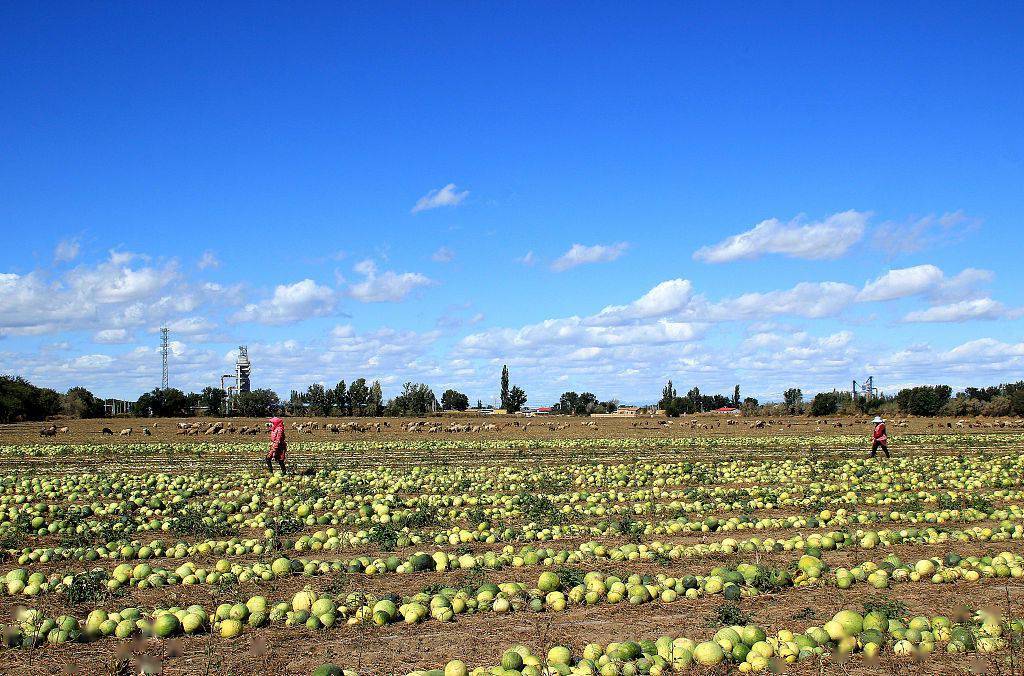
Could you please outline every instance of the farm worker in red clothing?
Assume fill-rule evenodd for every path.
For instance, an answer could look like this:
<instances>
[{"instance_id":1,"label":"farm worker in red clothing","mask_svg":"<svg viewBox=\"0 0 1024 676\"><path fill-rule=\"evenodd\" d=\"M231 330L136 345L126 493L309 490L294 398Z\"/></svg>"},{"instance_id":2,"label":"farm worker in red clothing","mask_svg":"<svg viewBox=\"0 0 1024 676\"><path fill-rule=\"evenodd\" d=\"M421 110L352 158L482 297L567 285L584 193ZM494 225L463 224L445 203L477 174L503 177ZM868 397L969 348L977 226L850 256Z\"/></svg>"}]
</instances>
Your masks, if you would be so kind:
<instances>
[{"instance_id":1,"label":"farm worker in red clothing","mask_svg":"<svg viewBox=\"0 0 1024 676\"><path fill-rule=\"evenodd\" d=\"M285 457L287 446L285 436L284 423L281 418L275 417L269 420L271 425L270 436L270 445L266 460L266 464L269 472L273 474L273 468L272 461L277 460L283 474L286 474Z\"/></svg>"},{"instance_id":2,"label":"farm worker in red clothing","mask_svg":"<svg viewBox=\"0 0 1024 676\"><path fill-rule=\"evenodd\" d=\"M884 451L887 458L891 457L888 447L888 438L884 421L880 416L876 416L872 422L875 424L873 435L872 447L870 457L872 458L876 457L879 447Z\"/></svg>"}]
</instances>

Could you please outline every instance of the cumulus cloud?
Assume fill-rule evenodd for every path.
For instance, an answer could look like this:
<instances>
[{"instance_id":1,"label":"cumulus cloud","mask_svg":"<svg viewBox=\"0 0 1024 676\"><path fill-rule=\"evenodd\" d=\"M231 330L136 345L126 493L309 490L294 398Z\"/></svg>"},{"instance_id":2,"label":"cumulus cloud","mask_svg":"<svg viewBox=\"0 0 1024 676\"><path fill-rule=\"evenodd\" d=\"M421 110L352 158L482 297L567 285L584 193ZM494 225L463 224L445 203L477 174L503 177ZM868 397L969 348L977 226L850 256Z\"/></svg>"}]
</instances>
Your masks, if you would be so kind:
<instances>
[{"instance_id":1,"label":"cumulus cloud","mask_svg":"<svg viewBox=\"0 0 1024 676\"><path fill-rule=\"evenodd\" d=\"M355 272L364 276L363 281L351 285L348 290L348 295L357 300L365 303L376 302L398 302L404 300L410 293L419 288L435 285L435 281L419 272L405 272L399 273L392 271L379 272L375 263L371 260L365 260L358 263L354 266Z\"/></svg>"},{"instance_id":2,"label":"cumulus cloud","mask_svg":"<svg viewBox=\"0 0 1024 676\"><path fill-rule=\"evenodd\" d=\"M919 265L908 268L890 270L874 280L867 283L858 295L857 300L863 302L872 302L892 300L921 294L937 287L944 280L944 274L939 268L933 265Z\"/></svg>"},{"instance_id":3,"label":"cumulus cloud","mask_svg":"<svg viewBox=\"0 0 1024 676\"><path fill-rule=\"evenodd\" d=\"M433 261L441 263L448 263L455 259L455 253L449 248L445 246L442 246L433 253L431 257Z\"/></svg>"},{"instance_id":4,"label":"cumulus cloud","mask_svg":"<svg viewBox=\"0 0 1024 676\"><path fill-rule=\"evenodd\" d=\"M191 316L189 317L183 317L166 323L172 334L179 335L198 336L207 334L215 329L216 325L206 317Z\"/></svg>"},{"instance_id":5,"label":"cumulus cloud","mask_svg":"<svg viewBox=\"0 0 1024 676\"><path fill-rule=\"evenodd\" d=\"M910 312L904 316L903 321L911 323L920 322L963 322L973 320L993 320L1005 318L1012 315L1019 315L1019 313L1009 311L1003 304L990 298L981 298L934 306L929 308Z\"/></svg>"},{"instance_id":6,"label":"cumulus cloud","mask_svg":"<svg viewBox=\"0 0 1024 676\"><path fill-rule=\"evenodd\" d=\"M850 305L858 294L856 288L849 284L834 282L822 282L816 283L804 282L796 285L790 289L749 293L714 304L709 308L711 317L722 320L764 318L781 315L790 315L811 318L817 318L834 316Z\"/></svg>"},{"instance_id":7,"label":"cumulus cloud","mask_svg":"<svg viewBox=\"0 0 1024 676\"><path fill-rule=\"evenodd\" d=\"M629 245L626 241L609 245L598 245L588 246L576 243L567 251L552 263L551 268L557 272L565 271L580 265L614 261L624 254Z\"/></svg>"},{"instance_id":8,"label":"cumulus cloud","mask_svg":"<svg viewBox=\"0 0 1024 676\"><path fill-rule=\"evenodd\" d=\"M549 349L555 345L577 349L584 347L592 348L615 347L683 342L696 339L702 332L702 326L686 322L676 322L662 319L648 324L628 326L610 326L588 325L579 316L561 319L551 319L517 329L499 328L466 336L460 343L460 348L468 353L480 355L498 355L514 353L530 352L541 349Z\"/></svg>"},{"instance_id":9,"label":"cumulus cloud","mask_svg":"<svg viewBox=\"0 0 1024 676\"><path fill-rule=\"evenodd\" d=\"M319 285L310 278L291 284L278 285L270 298L259 303L248 304L233 316L233 322L255 322L265 324L287 324L315 317L327 316L333 313L336 303L336 293L330 287Z\"/></svg>"},{"instance_id":10,"label":"cumulus cloud","mask_svg":"<svg viewBox=\"0 0 1024 676\"><path fill-rule=\"evenodd\" d=\"M96 332L93 336L93 342L100 344L117 344L129 342L133 339L131 335L125 328L118 328L116 329L106 329Z\"/></svg>"},{"instance_id":11,"label":"cumulus cloud","mask_svg":"<svg viewBox=\"0 0 1024 676\"><path fill-rule=\"evenodd\" d=\"M990 271L971 268L967 268L951 278L946 276L942 270L933 265L927 264L908 268L892 269L866 284L857 296L858 302L874 302L894 300L914 296L925 295L935 303L953 303L957 301L981 298L983 294L982 287L991 281L993 276Z\"/></svg>"},{"instance_id":12,"label":"cumulus cloud","mask_svg":"<svg viewBox=\"0 0 1024 676\"><path fill-rule=\"evenodd\" d=\"M791 379L794 373L799 373L805 379L812 375L816 379L845 376L858 357L858 352L853 343L853 334L849 331L841 331L823 336L815 336L805 331L781 330L755 333L742 342L734 361L737 369L760 372L758 386L779 389L787 386L786 379Z\"/></svg>"},{"instance_id":13,"label":"cumulus cloud","mask_svg":"<svg viewBox=\"0 0 1024 676\"><path fill-rule=\"evenodd\" d=\"M111 251L110 258L94 266L78 265L55 278L41 269L22 275L15 273L0 273L0 334L39 334L63 330L101 328L132 303L154 304L172 283L180 283L173 262L160 267L147 266L131 267L130 262L137 257Z\"/></svg>"},{"instance_id":14,"label":"cumulus cloud","mask_svg":"<svg viewBox=\"0 0 1024 676\"><path fill-rule=\"evenodd\" d=\"M77 258L80 252L80 244L77 238L68 238L60 241L55 248L54 255L55 262L68 262Z\"/></svg>"},{"instance_id":15,"label":"cumulus cloud","mask_svg":"<svg viewBox=\"0 0 1024 676\"><path fill-rule=\"evenodd\" d=\"M613 305L605 307L592 320L596 323L615 323L624 321L666 316L683 311L690 303L693 297L692 283L688 280L678 278L660 283L638 299L626 305Z\"/></svg>"},{"instance_id":16,"label":"cumulus cloud","mask_svg":"<svg viewBox=\"0 0 1024 676\"><path fill-rule=\"evenodd\" d=\"M983 293L983 287L991 282L994 277L992 271L971 268L967 268L952 278L945 279L930 293L934 301L941 302L950 302L980 297Z\"/></svg>"},{"instance_id":17,"label":"cumulus cloud","mask_svg":"<svg viewBox=\"0 0 1024 676\"><path fill-rule=\"evenodd\" d=\"M867 364L867 370L886 373L888 380L899 383L916 384L932 382L944 382L955 387L1017 380L1024 365L1024 342L1010 343L989 337L983 337L966 342L949 349L936 349L926 344L913 345L882 356Z\"/></svg>"},{"instance_id":18,"label":"cumulus cloud","mask_svg":"<svg viewBox=\"0 0 1024 676\"><path fill-rule=\"evenodd\" d=\"M831 215L824 220L807 223L802 215L784 223L774 218L762 221L749 230L729 237L718 244L701 248L693 254L694 259L712 263L722 263L745 259L755 259L767 254L778 254L794 258L817 260L838 258L862 238L869 218L869 213L850 210Z\"/></svg>"},{"instance_id":19,"label":"cumulus cloud","mask_svg":"<svg viewBox=\"0 0 1024 676\"><path fill-rule=\"evenodd\" d=\"M411 210L413 214L424 211L447 206L456 206L463 202L469 194L469 190L458 191L455 183L449 183L440 189L432 190L418 200Z\"/></svg>"},{"instance_id":20,"label":"cumulus cloud","mask_svg":"<svg viewBox=\"0 0 1024 676\"><path fill-rule=\"evenodd\" d=\"M212 250L205 250L197 263L198 269L203 270L213 268L218 268L220 265L220 261Z\"/></svg>"}]
</instances>

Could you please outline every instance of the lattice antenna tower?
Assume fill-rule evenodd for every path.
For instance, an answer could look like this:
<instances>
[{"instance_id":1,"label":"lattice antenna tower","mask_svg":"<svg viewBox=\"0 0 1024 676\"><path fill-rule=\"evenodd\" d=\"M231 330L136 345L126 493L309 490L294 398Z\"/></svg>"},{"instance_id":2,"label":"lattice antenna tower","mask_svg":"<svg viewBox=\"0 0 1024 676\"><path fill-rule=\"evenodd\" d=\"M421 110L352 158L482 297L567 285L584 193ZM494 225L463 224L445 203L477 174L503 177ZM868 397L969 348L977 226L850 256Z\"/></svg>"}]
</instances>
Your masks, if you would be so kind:
<instances>
[{"instance_id":1,"label":"lattice antenna tower","mask_svg":"<svg viewBox=\"0 0 1024 676\"><path fill-rule=\"evenodd\" d=\"M169 388L169 374L168 367L169 345L169 327L163 327L160 329L161 335L161 347L162 367L161 388L165 390Z\"/></svg>"}]
</instances>

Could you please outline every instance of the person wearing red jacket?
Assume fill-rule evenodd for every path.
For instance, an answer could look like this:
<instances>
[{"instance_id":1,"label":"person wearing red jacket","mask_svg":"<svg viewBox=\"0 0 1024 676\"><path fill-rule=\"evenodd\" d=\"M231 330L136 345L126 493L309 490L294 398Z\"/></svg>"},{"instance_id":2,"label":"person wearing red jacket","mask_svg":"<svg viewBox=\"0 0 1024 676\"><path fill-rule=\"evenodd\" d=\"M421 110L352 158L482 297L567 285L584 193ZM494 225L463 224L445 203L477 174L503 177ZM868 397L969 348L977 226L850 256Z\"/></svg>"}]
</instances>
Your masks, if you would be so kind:
<instances>
[{"instance_id":1,"label":"person wearing red jacket","mask_svg":"<svg viewBox=\"0 0 1024 676\"><path fill-rule=\"evenodd\" d=\"M880 416L876 416L872 422L875 424L873 436L871 452L869 457L875 458L880 447L885 453L886 458L891 458L888 446L888 439L884 420Z\"/></svg>"},{"instance_id":2,"label":"person wearing red jacket","mask_svg":"<svg viewBox=\"0 0 1024 676\"><path fill-rule=\"evenodd\" d=\"M271 428L270 433L270 445L266 460L266 464L269 472L273 474L273 468L272 461L277 461L283 474L287 474L285 463L285 457L287 446L285 435L283 420L277 417L270 419Z\"/></svg>"}]
</instances>

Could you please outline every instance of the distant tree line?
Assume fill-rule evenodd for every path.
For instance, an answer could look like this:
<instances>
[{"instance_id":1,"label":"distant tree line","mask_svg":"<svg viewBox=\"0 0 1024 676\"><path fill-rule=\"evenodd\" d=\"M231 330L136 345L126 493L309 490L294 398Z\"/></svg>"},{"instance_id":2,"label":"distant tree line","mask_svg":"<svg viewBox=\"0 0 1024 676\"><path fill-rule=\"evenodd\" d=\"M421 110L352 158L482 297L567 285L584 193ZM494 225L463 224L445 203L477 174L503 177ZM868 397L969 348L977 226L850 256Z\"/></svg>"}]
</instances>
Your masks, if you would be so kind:
<instances>
[{"instance_id":1,"label":"distant tree line","mask_svg":"<svg viewBox=\"0 0 1024 676\"><path fill-rule=\"evenodd\" d=\"M379 416L385 411L381 384L376 380L368 385L365 378L354 379L347 387L344 380L339 381L333 388L326 388L320 384L310 385L303 394L293 390L285 407L286 411L294 415L335 416Z\"/></svg>"},{"instance_id":2,"label":"distant tree line","mask_svg":"<svg viewBox=\"0 0 1024 676\"><path fill-rule=\"evenodd\" d=\"M687 392L685 396L679 396L673 383L670 379L663 389L661 398L657 406L669 416L674 417L684 414L691 414L711 411L725 407L741 408L743 404L740 400L740 392L739 385L735 386L732 397L719 394L709 395L702 394L698 387L694 387ZM755 407L758 402L754 399L747 398Z\"/></svg>"},{"instance_id":3,"label":"distant tree line","mask_svg":"<svg viewBox=\"0 0 1024 676\"><path fill-rule=\"evenodd\" d=\"M968 387L956 394L949 385L924 385L902 389L894 395L856 396L850 391L819 392L807 403L800 387L786 388L781 402L761 404L753 397L741 398L740 385L735 385L731 397L721 394L705 395L696 386L680 397L672 381L667 382L657 406L671 416L712 411L722 407L740 408L745 415L809 415L817 417L850 414L898 414L922 416L1009 416L1024 416L1024 381L985 387ZM302 392L293 390L285 403L269 388L233 395L230 414L256 418L275 412L314 416L420 416L440 410L465 412L469 407L469 396L449 387L438 400L428 384L407 382L397 396L385 402L380 382L358 378L348 385L342 380L330 389L315 383ZM0 423L40 420L56 416L87 418L104 416L104 402L82 386L62 392L36 386L21 376L0 375ZM218 387L207 387L198 393L185 393L176 388L157 388L143 394L130 408L134 416L185 417L204 412L214 416L226 415L227 393ZM616 399L602 401L591 392L566 391L552 407L554 413L582 416L615 412L620 404ZM500 384L501 405L509 412L518 412L527 401L525 390L510 383L507 365L502 370Z\"/></svg>"},{"instance_id":4,"label":"distant tree line","mask_svg":"<svg viewBox=\"0 0 1024 676\"><path fill-rule=\"evenodd\" d=\"M594 414L614 413L618 408L619 404L618 400L599 401L596 395L587 391L579 394L574 391L568 391L561 395L558 402L551 407L554 413L579 416L586 416Z\"/></svg>"},{"instance_id":5,"label":"distant tree line","mask_svg":"<svg viewBox=\"0 0 1024 676\"><path fill-rule=\"evenodd\" d=\"M80 387L73 387L63 394L49 388L37 387L21 376L0 375L0 422L5 423L45 419L52 416L63 415L80 418L91 418L104 416L103 401L97 398L87 389Z\"/></svg>"}]
</instances>

